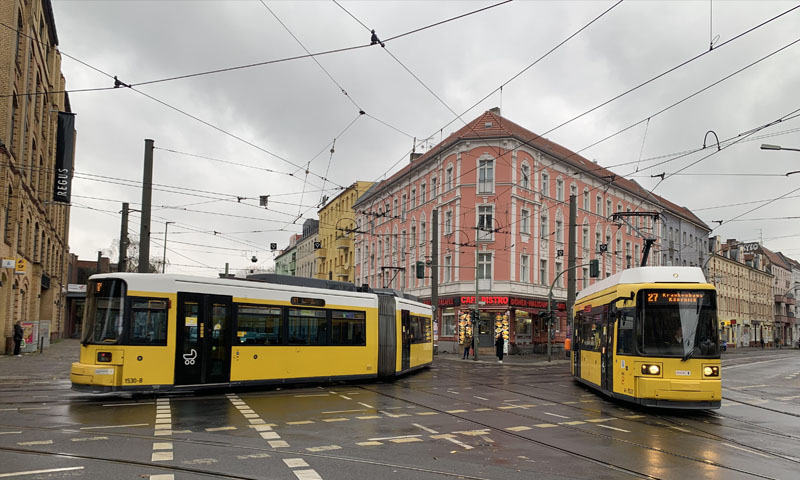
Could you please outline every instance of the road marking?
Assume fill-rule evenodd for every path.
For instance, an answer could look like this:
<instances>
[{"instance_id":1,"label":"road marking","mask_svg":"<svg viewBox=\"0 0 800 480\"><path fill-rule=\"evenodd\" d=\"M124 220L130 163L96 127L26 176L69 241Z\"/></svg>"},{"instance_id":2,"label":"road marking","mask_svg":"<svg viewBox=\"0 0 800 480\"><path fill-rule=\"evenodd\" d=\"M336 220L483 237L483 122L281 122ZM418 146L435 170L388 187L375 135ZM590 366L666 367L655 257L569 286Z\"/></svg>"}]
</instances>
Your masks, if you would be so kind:
<instances>
[{"instance_id":1,"label":"road marking","mask_svg":"<svg viewBox=\"0 0 800 480\"><path fill-rule=\"evenodd\" d=\"M342 449L342 447L337 445L327 445L329 446L311 447L305 449L311 452L319 452L335 450Z\"/></svg>"},{"instance_id":2,"label":"road marking","mask_svg":"<svg viewBox=\"0 0 800 480\"><path fill-rule=\"evenodd\" d=\"M19 411L36 410L43 410L53 408L51 407L23 407L18 409Z\"/></svg>"},{"instance_id":3,"label":"road marking","mask_svg":"<svg viewBox=\"0 0 800 480\"><path fill-rule=\"evenodd\" d=\"M230 430L235 430L238 428L234 426L223 426L225 427L220 427L206 428L205 430L209 432L225 431Z\"/></svg>"},{"instance_id":4,"label":"road marking","mask_svg":"<svg viewBox=\"0 0 800 480\"><path fill-rule=\"evenodd\" d=\"M577 404L579 402L575 401L566 401L562 403L569 405L573 404Z\"/></svg>"},{"instance_id":5,"label":"road marking","mask_svg":"<svg viewBox=\"0 0 800 480\"><path fill-rule=\"evenodd\" d=\"M473 449L473 447L464 443L457 439L453 435L447 434L437 435L431 436L432 439L443 439L455 444L467 450Z\"/></svg>"},{"instance_id":6,"label":"road marking","mask_svg":"<svg viewBox=\"0 0 800 480\"><path fill-rule=\"evenodd\" d=\"M618 431L628 433L631 431L623 429L610 426L606 425L597 425L600 427L604 428Z\"/></svg>"},{"instance_id":7,"label":"road marking","mask_svg":"<svg viewBox=\"0 0 800 480\"><path fill-rule=\"evenodd\" d=\"M91 441L108 440L108 437L104 436L97 436L93 437L84 437L74 438L70 439L71 441L76 442Z\"/></svg>"},{"instance_id":8,"label":"road marking","mask_svg":"<svg viewBox=\"0 0 800 480\"><path fill-rule=\"evenodd\" d=\"M387 416L391 418L399 418L403 417L410 416L409 414L393 414L386 411L379 411L379 413L380 413Z\"/></svg>"},{"instance_id":9,"label":"road marking","mask_svg":"<svg viewBox=\"0 0 800 480\"><path fill-rule=\"evenodd\" d=\"M472 411L476 412L480 412L491 411L491 408L479 408Z\"/></svg>"},{"instance_id":10,"label":"road marking","mask_svg":"<svg viewBox=\"0 0 800 480\"><path fill-rule=\"evenodd\" d=\"M777 400L785 401L792 400L800 398L800 395L796 395L794 396L782 397L778 397Z\"/></svg>"},{"instance_id":11,"label":"road marking","mask_svg":"<svg viewBox=\"0 0 800 480\"><path fill-rule=\"evenodd\" d=\"M474 398L481 400L488 401L488 398L486 398L478 396L474 396Z\"/></svg>"},{"instance_id":12,"label":"road marking","mask_svg":"<svg viewBox=\"0 0 800 480\"><path fill-rule=\"evenodd\" d=\"M181 462L182 464L191 465L208 465L219 462L218 461L218 460L211 458L202 458L198 459L195 459Z\"/></svg>"},{"instance_id":13,"label":"road marking","mask_svg":"<svg viewBox=\"0 0 800 480\"><path fill-rule=\"evenodd\" d=\"M339 418L323 419L322 421L327 423L336 422L349 421L349 419L347 418L345 418L341 417L343 418Z\"/></svg>"},{"instance_id":14,"label":"road marking","mask_svg":"<svg viewBox=\"0 0 800 480\"><path fill-rule=\"evenodd\" d=\"M268 440L276 440L281 438L279 434L276 432L272 431L269 431L265 432L260 432L259 434L263 439Z\"/></svg>"},{"instance_id":15,"label":"road marking","mask_svg":"<svg viewBox=\"0 0 800 480\"><path fill-rule=\"evenodd\" d=\"M351 400L353 399L349 397L344 395L338 395L342 398L346 400Z\"/></svg>"},{"instance_id":16,"label":"road marking","mask_svg":"<svg viewBox=\"0 0 800 480\"><path fill-rule=\"evenodd\" d=\"M323 414L331 414L352 413L356 413L366 411L363 409L354 409L352 410L348 410L330 411L326 411L320 412Z\"/></svg>"},{"instance_id":17,"label":"road marking","mask_svg":"<svg viewBox=\"0 0 800 480\"><path fill-rule=\"evenodd\" d=\"M417 427L425 431L430 433L437 434L438 432L434 430L416 423L412 423L412 425Z\"/></svg>"},{"instance_id":18,"label":"road marking","mask_svg":"<svg viewBox=\"0 0 800 480\"><path fill-rule=\"evenodd\" d=\"M556 427L558 426L554 424L544 423L542 424L538 424L533 426L540 428L547 428Z\"/></svg>"},{"instance_id":19,"label":"road marking","mask_svg":"<svg viewBox=\"0 0 800 480\"><path fill-rule=\"evenodd\" d=\"M407 443L418 442L422 442L423 440L419 438L399 438L401 439L396 439L390 440L391 442L396 443Z\"/></svg>"},{"instance_id":20,"label":"road marking","mask_svg":"<svg viewBox=\"0 0 800 480\"><path fill-rule=\"evenodd\" d=\"M382 418L382 417L375 415L371 415L373 416L361 416L355 417L360 420L365 420L378 419Z\"/></svg>"},{"instance_id":21,"label":"road marking","mask_svg":"<svg viewBox=\"0 0 800 480\"><path fill-rule=\"evenodd\" d=\"M156 436L169 436L173 434L173 431L171 430L157 430L159 431L155 431L154 434Z\"/></svg>"},{"instance_id":22,"label":"road marking","mask_svg":"<svg viewBox=\"0 0 800 480\"><path fill-rule=\"evenodd\" d=\"M762 384L758 384L760 385L752 385L733 387L728 387L729 389L734 390L738 390L752 388L766 387L770 385Z\"/></svg>"},{"instance_id":23,"label":"road marking","mask_svg":"<svg viewBox=\"0 0 800 480\"><path fill-rule=\"evenodd\" d=\"M451 414L462 413L466 413L467 411L468 410L458 409L456 410L450 410L445 412Z\"/></svg>"},{"instance_id":24,"label":"road marking","mask_svg":"<svg viewBox=\"0 0 800 480\"><path fill-rule=\"evenodd\" d=\"M544 414L560 418L567 419L570 417L566 416L565 416L557 414L546 412L544 412Z\"/></svg>"},{"instance_id":25,"label":"road marking","mask_svg":"<svg viewBox=\"0 0 800 480\"><path fill-rule=\"evenodd\" d=\"M152 405L156 402L139 402L135 403L123 403L105 404L101 405L104 407L108 407L129 406L150 405Z\"/></svg>"},{"instance_id":26,"label":"road marking","mask_svg":"<svg viewBox=\"0 0 800 480\"><path fill-rule=\"evenodd\" d=\"M409 438L420 437L423 435L403 435L403 436L381 437L374 438L370 438L367 440L374 441L384 441L388 440L390 441L396 439L405 438Z\"/></svg>"},{"instance_id":27,"label":"road marking","mask_svg":"<svg viewBox=\"0 0 800 480\"><path fill-rule=\"evenodd\" d=\"M5 478L17 476L30 475L70 471L83 470L84 468L82 465L77 467L69 467L49 469L28 471L24 471L7 473L0 474L0 478Z\"/></svg>"},{"instance_id":28,"label":"road marking","mask_svg":"<svg viewBox=\"0 0 800 480\"><path fill-rule=\"evenodd\" d=\"M247 427L254 429L258 432L266 431L270 431L272 430L272 426L268 425L264 424L266 425L250 425Z\"/></svg>"},{"instance_id":29,"label":"road marking","mask_svg":"<svg viewBox=\"0 0 800 480\"><path fill-rule=\"evenodd\" d=\"M675 426L668 427L685 433L692 433L690 430Z\"/></svg>"},{"instance_id":30,"label":"road marking","mask_svg":"<svg viewBox=\"0 0 800 480\"><path fill-rule=\"evenodd\" d=\"M148 477L151 480L174 480L174 474L160 474L156 475L152 475Z\"/></svg>"},{"instance_id":31,"label":"road marking","mask_svg":"<svg viewBox=\"0 0 800 480\"><path fill-rule=\"evenodd\" d=\"M416 415L423 416L438 415L438 412L417 412Z\"/></svg>"},{"instance_id":32,"label":"road marking","mask_svg":"<svg viewBox=\"0 0 800 480\"><path fill-rule=\"evenodd\" d=\"M562 422L558 424L563 425L569 425L571 426L584 424L587 422L579 421L571 421L569 422Z\"/></svg>"},{"instance_id":33,"label":"road marking","mask_svg":"<svg viewBox=\"0 0 800 480\"><path fill-rule=\"evenodd\" d=\"M487 435L490 433L489 429L484 429L480 430L458 431L452 432L456 434L460 434L468 436L480 436Z\"/></svg>"},{"instance_id":34,"label":"road marking","mask_svg":"<svg viewBox=\"0 0 800 480\"><path fill-rule=\"evenodd\" d=\"M326 397L330 395L326 393L322 394L308 394L298 395L294 395L294 398L316 397Z\"/></svg>"},{"instance_id":35,"label":"road marking","mask_svg":"<svg viewBox=\"0 0 800 480\"><path fill-rule=\"evenodd\" d=\"M750 453L761 456L767 458L772 458L772 456L768 455L752 450L742 447L727 443L722 442L722 444L730 447L736 449Z\"/></svg>"},{"instance_id":36,"label":"road marking","mask_svg":"<svg viewBox=\"0 0 800 480\"><path fill-rule=\"evenodd\" d=\"M265 453L256 453L258 454L241 455L237 455L237 459L243 460L244 459L252 459L269 458L270 456L269 454Z\"/></svg>"},{"instance_id":37,"label":"road marking","mask_svg":"<svg viewBox=\"0 0 800 480\"><path fill-rule=\"evenodd\" d=\"M624 417L624 418L629 419L634 419L643 418L646 416L642 415L629 415Z\"/></svg>"},{"instance_id":38,"label":"road marking","mask_svg":"<svg viewBox=\"0 0 800 480\"><path fill-rule=\"evenodd\" d=\"M43 440L41 441L33 441L21 442L17 442L17 445L24 446L44 445L53 444L53 440Z\"/></svg>"},{"instance_id":39,"label":"road marking","mask_svg":"<svg viewBox=\"0 0 800 480\"><path fill-rule=\"evenodd\" d=\"M371 441L367 442L357 442L356 445L363 446L376 446L383 445L383 443L375 441Z\"/></svg>"},{"instance_id":40,"label":"road marking","mask_svg":"<svg viewBox=\"0 0 800 480\"><path fill-rule=\"evenodd\" d=\"M307 462L304 459L300 458L294 458L290 459L283 459L284 463L290 468L294 468L307 467L309 466Z\"/></svg>"},{"instance_id":41,"label":"road marking","mask_svg":"<svg viewBox=\"0 0 800 480\"><path fill-rule=\"evenodd\" d=\"M114 428L123 428L132 427L147 426L150 424L146 423L145 423L140 424L117 425L104 426L84 427L79 428L82 430L103 429Z\"/></svg>"},{"instance_id":42,"label":"road marking","mask_svg":"<svg viewBox=\"0 0 800 480\"><path fill-rule=\"evenodd\" d=\"M152 453L151 461L173 461L173 451L158 451Z\"/></svg>"},{"instance_id":43,"label":"road marking","mask_svg":"<svg viewBox=\"0 0 800 480\"><path fill-rule=\"evenodd\" d=\"M375 408L372 406L362 402L359 402L357 403L365 407L370 409Z\"/></svg>"},{"instance_id":44,"label":"road marking","mask_svg":"<svg viewBox=\"0 0 800 480\"><path fill-rule=\"evenodd\" d=\"M512 409L521 408L520 406L516 405L507 405L505 406L496 407L499 409L497 410L503 410Z\"/></svg>"},{"instance_id":45,"label":"road marking","mask_svg":"<svg viewBox=\"0 0 800 480\"><path fill-rule=\"evenodd\" d=\"M517 432L522 431L530 430L531 428L532 427L522 426L518 426L514 427L509 427L505 430Z\"/></svg>"},{"instance_id":46,"label":"road marking","mask_svg":"<svg viewBox=\"0 0 800 480\"><path fill-rule=\"evenodd\" d=\"M294 470L293 472L298 479L299 480L322 480L322 478L316 471L312 469L306 470Z\"/></svg>"},{"instance_id":47,"label":"road marking","mask_svg":"<svg viewBox=\"0 0 800 480\"><path fill-rule=\"evenodd\" d=\"M285 424L290 425L304 425L316 423L314 421L306 420L304 421L300 421L288 422Z\"/></svg>"},{"instance_id":48,"label":"road marking","mask_svg":"<svg viewBox=\"0 0 800 480\"><path fill-rule=\"evenodd\" d=\"M173 446L172 442L162 442L158 443L158 442L153 444L153 450L170 450L174 447Z\"/></svg>"},{"instance_id":49,"label":"road marking","mask_svg":"<svg viewBox=\"0 0 800 480\"><path fill-rule=\"evenodd\" d=\"M3 431L5 432L0 432L0 435L11 434L20 434L23 432L21 431Z\"/></svg>"},{"instance_id":50,"label":"road marking","mask_svg":"<svg viewBox=\"0 0 800 480\"><path fill-rule=\"evenodd\" d=\"M254 425L259 424L263 424L267 423L262 419L258 418L254 419L249 419L249 423Z\"/></svg>"},{"instance_id":51,"label":"road marking","mask_svg":"<svg viewBox=\"0 0 800 480\"><path fill-rule=\"evenodd\" d=\"M272 441L268 441L268 445L269 444L271 448L285 448L289 447L289 446L288 442L281 440L276 440Z\"/></svg>"},{"instance_id":52,"label":"road marking","mask_svg":"<svg viewBox=\"0 0 800 480\"><path fill-rule=\"evenodd\" d=\"M613 419L609 418L598 418L596 419L588 419L585 421L592 423L598 423L605 422Z\"/></svg>"}]
</instances>

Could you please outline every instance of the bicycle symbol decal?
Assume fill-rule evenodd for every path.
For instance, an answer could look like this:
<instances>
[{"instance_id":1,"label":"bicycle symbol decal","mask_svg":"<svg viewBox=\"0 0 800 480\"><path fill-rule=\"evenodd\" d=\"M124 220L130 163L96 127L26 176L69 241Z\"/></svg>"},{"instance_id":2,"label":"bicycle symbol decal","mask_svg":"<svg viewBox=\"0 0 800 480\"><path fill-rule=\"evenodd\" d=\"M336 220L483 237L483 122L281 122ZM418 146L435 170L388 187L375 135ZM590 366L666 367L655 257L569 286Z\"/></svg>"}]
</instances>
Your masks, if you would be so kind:
<instances>
[{"instance_id":1,"label":"bicycle symbol decal","mask_svg":"<svg viewBox=\"0 0 800 480\"><path fill-rule=\"evenodd\" d=\"M197 353L195 349L191 349L190 353L188 354L183 354L185 365L193 365L195 364L195 360L197 357Z\"/></svg>"}]
</instances>

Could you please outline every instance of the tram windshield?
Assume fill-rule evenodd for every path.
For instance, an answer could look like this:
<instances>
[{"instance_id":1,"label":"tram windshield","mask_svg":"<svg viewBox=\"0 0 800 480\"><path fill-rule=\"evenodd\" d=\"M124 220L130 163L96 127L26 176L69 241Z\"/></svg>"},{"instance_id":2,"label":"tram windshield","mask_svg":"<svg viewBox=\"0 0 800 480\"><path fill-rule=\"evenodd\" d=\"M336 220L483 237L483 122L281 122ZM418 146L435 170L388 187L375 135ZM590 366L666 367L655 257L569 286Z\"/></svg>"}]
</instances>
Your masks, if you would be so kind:
<instances>
[{"instance_id":1,"label":"tram windshield","mask_svg":"<svg viewBox=\"0 0 800 480\"><path fill-rule=\"evenodd\" d=\"M87 289L87 300L85 310L82 337L82 344L97 343L104 344L117 343L122 335L123 325L124 298L126 294L125 282L118 279L106 279L102 280L90 280Z\"/></svg>"},{"instance_id":2,"label":"tram windshield","mask_svg":"<svg viewBox=\"0 0 800 480\"><path fill-rule=\"evenodd\" d=\"M637 324L637 342L642 355L661 356L680 356L684 361L692 357L719 357L720 353L716 323L715 292L708 290L648 290L640 292L639 305L640 313Z\"/></svg>"}]
</instances>

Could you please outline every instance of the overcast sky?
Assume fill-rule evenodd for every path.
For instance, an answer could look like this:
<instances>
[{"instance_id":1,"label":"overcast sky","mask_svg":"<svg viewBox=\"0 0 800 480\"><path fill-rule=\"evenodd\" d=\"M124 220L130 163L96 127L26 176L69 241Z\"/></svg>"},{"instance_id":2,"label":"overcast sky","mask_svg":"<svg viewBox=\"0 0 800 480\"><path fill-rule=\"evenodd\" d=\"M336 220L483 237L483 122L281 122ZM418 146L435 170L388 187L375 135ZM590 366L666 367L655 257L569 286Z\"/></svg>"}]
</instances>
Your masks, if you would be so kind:
<instances>
[{"instance_id":1,"label":"overcast sky","mask_svg":"<svg viewBox=\"0 0 800 480\"><path fill-rule=\"evenodd\" d=\"M651 118L581 154L637 182L698 215L723 238L762 242L769 248L800 259L800 220L783 218L798 215L800 175L784 175L800 169L800 152L759 150L761 142L800 148L800 118L790 119L760 131L669 178L670 174L716 151L710 149L646 169L681 152L701 148L707 131L713 130L722 141L785 117L800 108L800 41L800 19L800 8L734 40L738 35L798 5L788 1L627 1L622 3L510 83L512 77L614 5L614 1L569 2L515 1L372 47L334 53L308 58L146 85L135 88L220 129L202 123L128 88L70 94L78 132L70 239L71 252L90 260L119 239L121 202L140 208L144 138L155 140L154 171L152 256L161 257L165 221L169 221L168 272L214 275L228 262L233 270L271 267L270 242L284 247L306 218L315 218L321 196L358 180L375 181L405 165L415 137L431 146L464 124L453 112L470 121L489 108L500 106L504 117L541 134L706 51L713 37L715 50L641 88L545 135L575 152L637 122ZM332 2L188 1L53 1L61 51L129 84L296 56L314 53L369 44L371 28L384 39L498 3L479 1ZM69 90L111 86L114 80L66 56L61 64ZM657 112L784 47L781 51L662 114ZM761 203L743 203L776 198L796 189L795 193L741 217ZM139 233L139 213L131 213L130 230ZM268 210L258 206L259 195L270 195ZM649 177L666 171L666 181Z\"/></svg>"}]
</instances>

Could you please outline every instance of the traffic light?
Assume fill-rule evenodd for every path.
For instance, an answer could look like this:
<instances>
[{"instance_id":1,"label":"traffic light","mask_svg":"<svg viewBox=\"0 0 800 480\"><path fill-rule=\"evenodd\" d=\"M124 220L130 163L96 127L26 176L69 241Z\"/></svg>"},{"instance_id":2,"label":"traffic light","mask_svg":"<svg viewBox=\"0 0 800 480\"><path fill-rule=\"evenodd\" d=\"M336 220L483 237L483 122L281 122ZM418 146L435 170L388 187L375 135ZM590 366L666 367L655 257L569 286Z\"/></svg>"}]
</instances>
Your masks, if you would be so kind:
<instances>
[{"instance_id":1,"label":"traffic light","mask_svg":"<svg viewBox=\"0 0 800 480\"><path fill-rule=\"evenodd\" d=\"M589 265L590 277L593 278L598 278L600 274L599 261L598 259L593 259L595 260L590 260Z\"/></svg>"},{"instance_id":2,"label":"traffic light","mask_svg":"<svg viewBox=\"0 0 800 480\"><path fill-rule=\"evenodd\" d=\"M425 263L422 261L417 261L415 265L415 268L416 278L420 279L424 279L425 277Z\"/></svg>"},{"instance_id":3,"label":"traffic light","mask_svg":"<svg viewBox=\"0 0 800 480\"><path fill-rule=\"evenodd\" d=\"M472 310L470 313L470 318L472 322L473 325L477 325L477 323L479 319L479 314L478 310Z\"/></svg>"}]
</instances>

